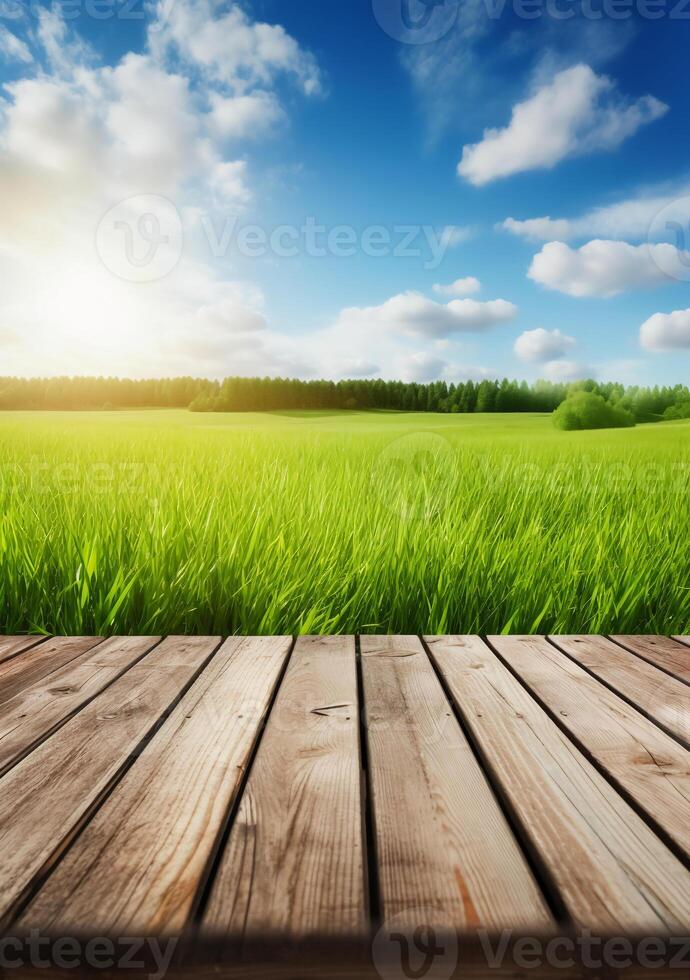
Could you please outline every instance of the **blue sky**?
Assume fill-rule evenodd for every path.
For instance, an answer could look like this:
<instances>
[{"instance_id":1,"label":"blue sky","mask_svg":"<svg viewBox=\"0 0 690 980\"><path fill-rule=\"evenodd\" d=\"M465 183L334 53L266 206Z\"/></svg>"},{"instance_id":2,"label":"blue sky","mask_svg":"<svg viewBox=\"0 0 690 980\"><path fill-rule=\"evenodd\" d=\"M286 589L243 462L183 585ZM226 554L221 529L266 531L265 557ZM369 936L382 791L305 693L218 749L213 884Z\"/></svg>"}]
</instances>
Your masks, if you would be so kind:
<instances>
[{"instance_id":1,"label":"blue sky","mask_svg":"<svg viewBox=\"0 0 690 980\"><path fill-rule=\"evenodd\" d=\"M5 220L0 231L0 374L115 373L135 376L257 374L401 377L412 380L497 376L568 379L586 375L638 383L687 381L690 343L690 164L687 158L690 6L676 0L437 0L350 0L346 3L188 0L71 0L54 5L1 0L0 203Z\"/></svg>"}]
</instances>

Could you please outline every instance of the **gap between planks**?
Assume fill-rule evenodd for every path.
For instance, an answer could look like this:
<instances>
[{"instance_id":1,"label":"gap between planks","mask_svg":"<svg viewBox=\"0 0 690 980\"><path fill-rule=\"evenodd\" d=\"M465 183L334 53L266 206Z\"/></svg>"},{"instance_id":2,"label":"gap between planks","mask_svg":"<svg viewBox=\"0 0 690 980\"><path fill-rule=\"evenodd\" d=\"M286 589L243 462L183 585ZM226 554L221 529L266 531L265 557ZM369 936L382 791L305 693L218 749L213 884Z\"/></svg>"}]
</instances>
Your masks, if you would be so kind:
<instances>
[{"instance_id":1,"label":"gap between planks","mask_svg":"<svg viewBox=\"0 0 690 980\"><path fill-rule=\"evenodd\" d=\"M141 661L133 666L90 704L2 777L3 793L0 800L0 926L21 911L101 806L171 709L195 681L219 645L220 638L191 638L169 637Z\"/></svg>"},{"instance_id":2,"label":"gap between planks","mask_svg":"<svg viewBox=\"0 0 690 980\"><path fill-rule=\"evenodd\" d=\"M443 800L444 796L452 798L462 783L453 782L456 776L448 777L444 773L443 760L435 757L434 741L441 725L444 733L449 722L443 719L449 717L449 705L444 686L439 682L440 675L449 690L453 690L449 678L436 657L434 643L465 639L479 642L494 657L496 664L518 683L524 694L530 689L530 700L539 711L535 717L540 717L539 713L553 723L552 712L557 709L549 707L537 689L538 685L533 677L534 688L530 688L524 679L506 667L502 657L493 653L485 643L478 638L428 637L426 652L418 637L360 637L360 656L358 662L353 638L330 638L337 645L352 640L351 654L348 647L347 661L352 665L352 671L346 671L343 677L333 677L328 690L334 692L332 697L316 697L327 692L326 687L314 692L317 710L313 713L313 735L310 739L308 731L306 741L296 741L307 752L323 751L324 745L314 738L319 733L320 717L330 723L350 703L362 712L362 734L366 735L360 745L356 736L352 742L352 732L346 733L350 750L348 772L353 758L357 759L357 783L360 795L358 804L347 811L354 816L347 820L350 830L355 827L360 842L360 864L354 863L356 871L352 879L361 891L347 913L355 916L356 924L343 917L342 934L353 928L361 932L362 921L367 914L366 858L371 857L368 849L361 842L367 836L368 825L373 839L369 840L369 846L376 853L376 873L378 878L377 896L380 904L382 917L386 918L400 914L404 916L405 909L401 907L408 895L418 907L420 901L431 902L432 906L442 910L444 915L451 917L461 927L481 918L476 910L482 906L482 888L491 888L491 874L488 883L473 883L471 867L467 869L469 876L459 889L462 899L460 906L457 904L459 881L456 879L454 893L449 892L443 876L447 875L447 866L437 875L432 853L437 842L433 840L435 814L429 823L419 819L419 812L400 789L397 796L391 795L391 774L397 770L403 783L407 777L399 771L398 757L411 752L411 757L421 763L424 786L441 786L441 792L434 799ZM126 786L139 780L139 792L144 781L144 767L135 779L135 772L148 751L150 759L164 757L162 746L165 744L161 731L174 728L168 723L177 711L178 716L182 700L191 694L196 694L199 683L205 679L218 654L212 661L213 652L188 682L186 695L184 691L178 693L173 714L166 718L170 710L165 709L153 730L148 731L143 741L144 755L136 761L131 769L125 768L99 795L68 838L55 853L52 861L41 865L41 870L33 876L31 887L35 898L27 906L27 892L19 902L26 909L25 921L30 921L31 914L42 914L40 902L44 900L48 903L49 887L57 889L53 895L59 895L59 876L69 860L77 861L80 847L83 847L82 862L89 846L89 833L96 834L100 822L100 827L112 829L125 825L128 817L127 806L110 801L127 799ZM218 862L213 864L214 881L210 883L207 901L202 913L204 924L211 924L216 888L221 889L221 871L226 860L232 865L233 853L233 834L240 834L238 819L244 805L242 832L247 840L247 831L255 836L251 846L256 847L256 837L260 823L255 814L265 812L255 806L254 793L259 799L266 799L268 795L261 782L266 777L261 774L273 772L284 748L281 742L282 733L278 724L279 715L276 716L276 725L271 726L271 717L276 709L288 678L293 660L299 667L300 656L295 657L297 646L291 656L287 653L287 670L275 683L278 694L273 702L268 694L268 726L260 739L261 724L258 724L256 737L246 754L251 768L245 781L240 780L239 788L235 788L235 796L226 799L211 822L213 828L205 833L206 861L216 861L212 855L214 843L223 838L223 809L225 809L225 820L232 813L232 824L229 826L227 840L223 841L227 845L218 857ZM472 804L479 809L481 801L490 799L503 822L508 814L508 836L505 840L513 839L511 827L514 828L515 813L519 814L520 832L518 835L524 849L525 841L530 842L530 851L534 849L535 829L532 821L526 820L524 810L521 811L511 794L506 778L467 716L467 704L456 696L454 708L460 720L460 726L452 710L450 713L453 723L450 728L452 745L461 744L466 726L474 743L471 745L468 742L463 750L463 766L458 766L467 785L464 792L472 785L465 759L472 759L477 767L477 746L481 748L480 757L484 763L483 771L478 767L482 781L477 785L484 786L478 795L469 794ZM296 909L283 904L281 913L267 887L257 893L258 901L245 902L244 927L247 934L276 926L276 931L285 930L297 937L317 932L323 927L318 919L318 887L315 893L313 879L319 875L307 875L304 880L302 895L306 897ZM428 848L433 869L429 880L432 888L425 887L421 876L413 888L406 884L405 868L395 869L386 865L386 854L391 851L403 855L411 853L419 842L414 836L406 840L404 824L411 817L417 817L417 826L421 827L423 847ZM566 737L577 751L584 754L581 759L606 783L607 782L615 789L625 789L624 779L633 779L634 770L597 769L592 764L595 759L594 753L585 743L582 729L576 730L575 719L571 720L566 736L563 735L563 725L555 725L561 736ZM431 715L431 729L427 725L430 716L422 713L422 717L395 717L390 704L386 710L386 690L390 687L398 695L403 707L410 702L410 695L424 691L429 696L427 701L420 699L427 706L437 704L440 713L435 717ZM183 915L176 919L175 900L170 896L170 889L161 888L162 898L158 905L162 908L159 919L154 916L149 928L160 929L162 926L178 927L183 920L186 922L192 914L195 902L193 897ZM604 643L606 649L617 649L631 661L636 660L648 670L646 676L650 677L649 670L655 671L655 676L664 678L662 688L668 681L683 686L682 682L664 673L645 659L626 649L625 652L617 641L605 640L604 638L551 638L549 648L555 650L553 645L569 639L587 640L592 639ZM626 723L632 724L631 719L637 710L630 701L624 699L624 695L613 695L611 685L603 677L597 677L588 665L581 668L582 675L608 697L616 698L626 709L623 713ZM664 828L660 819L659 826L683 849L688 850L681 828L672 821ZM306 792L318 801L319 779L315 783L312 772L319 767L315 764L304 770L311 776L306 780ZM285 853L285 839L281 845L281 834L284 839L287 828L279 826L279 820L272 820L274 826L274 840L277 841L278 854ZM661 729L654 726L648 715L647 717L640 715L634 724L644 723L641 728L649 734L652 730L665 739ZM58 859L65 852L62 861L42 889L37 887ZM402 816L401 827L391 826L394 820L386 820L385 811L387 806L393 814ZM389 728L394 730L383 735L377 729L387 709ZM52 736L48 743L53 744L75 718L73 716ZM630 909L622 903L624 911L619 914L630 923L634 919L631 913L633 901L629 899ZM126 673L109 685L108 691L120 683L123 677L129 677L135 667L125 668ZM111 910L112 915L123 915L120 924L127 918L124 904L117 902L118 912ZM551 920L538 887L536 893L542 903L541 909L545 914L545 921ZM328 735L327 752L338 748L338 738L332 743L332 735ZM292 803L288 795L287 806L279 812L287 816L289 822ZM327 833L320 851L327 855L329 838ZM574 666L574 657L560 653L563 660ZM578 914L573 913L573 900L570 898L569 909L574 921L578 921ZM354 787L355 779L349 774L344 785ZM347 682L347 690L336 695L338 685ZM367 781L373 797L373 802L368 793L362 793L362 786L367 787ZM419 733L431 735L430 743L423 736L420 744ZM528 881L531 874L529 862L525 865ZM505 642L505 638L492 638L493 643ZM355 736L359 733L359 720L354 725ZM83 906L85 916L90 910L89 903ZM367 765L363 773L360 760L364 759ZM209 692L210 676L206 680L205 690ZM628 805L623 797L618 797L624 808ZM461 830L471 834L471 824ZM132 907L141 901L141 897L132 900ZM538 876L543 891L546 881ZM651 796L648 796L646 807L651 808ZM2 826L2 804L0 803L0 827ZM91 703L82 707L80 718ZM8 663L0 664L0 682L2 678L2 668ZM606 746L599 746L598 752L606 752ZM69 669L69 661L58 670ZM360 670L360 685L357 682L357 668ZM235 797L240 799L239 806L235 809ZM33 758L33 754L24 759L22 764ZM585 920L590 921L589 912L585 912ZM120 818L113 818L112 812L120 814ZM630 728L625 729L626 737L630 736ZM285 704L289 707L289 698L285 695ZM377 713L383 704L383 716ZM443 818L440 825L442 834L444 830ZM280 884L276 890L286 892ZM303 638L302 643L308 645L308 638ZM83 658L88 651L76 655ZM535 913L535 907L531 907L530 915ZM295 829L288 823L290 833ZM2 869L0 864L0 881L2 881ZM505 880L498 883L505 888ZM100 700L103 694L93 696ZM349 723L353 718L344 716ZM549 868L548 875L552 875L553 869ZM150 654L143 662L150 661ZM364 708L360 702L364 696ZM205 872L199 872L200 880ZM678 749L677 742L671 743ZM315 867L320 866L317 858ZM605 697L601 703L608 703ZM292 882L294 876L287 877ZM263 901L264 911L260 910ZM524 857L518 849L517 854ZM261 757L261 766L257 766ZM190 884L188 890L193 891ZM648 792L651 793L651 783ZM490 808L486 812L493 812Z\"/></svg>"}]
</instances>

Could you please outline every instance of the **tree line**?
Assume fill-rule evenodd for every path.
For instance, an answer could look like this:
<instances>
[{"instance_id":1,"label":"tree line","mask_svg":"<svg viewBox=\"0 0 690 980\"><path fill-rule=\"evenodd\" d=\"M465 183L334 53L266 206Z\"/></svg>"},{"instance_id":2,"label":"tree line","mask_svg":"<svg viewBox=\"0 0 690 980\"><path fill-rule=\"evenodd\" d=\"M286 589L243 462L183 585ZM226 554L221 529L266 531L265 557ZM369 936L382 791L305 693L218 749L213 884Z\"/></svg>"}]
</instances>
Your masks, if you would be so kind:
<instances>
[{"instance_id":1,"label":"tree line","mask_svg":"<svg viewBox=\"0 0 690 980\"><path fill-rule=\"evenodd\" d=\"M0 377L0 409L49 410L86 410L154 408L188 408L195 399L201 396L210 396L219 392L218 382L188 377L161 379L136 380L100 377L78 377L26 378Z\"/></svg>"},{"instance_id":2,"label":"tree line","mask_svg":"<svg viewBox=\"0 0 690 980\"><path fill-rule=\"evenodd\" d=\"M88 377L26 378L0 378L0 410L93 410L159 408L187 408L196 412L219 412L313 410L390 410L439 413L552 412L575 390L592 392L631 413L637 422L656 421L662 418L690 417L690 391L686 385L644 387L589 381L558 383L541 380L534 383L507 379L458 382L435 381L428 383L375 380L345 380L341 381L230 377L222 381L185 377L139 380Z\"/></svg>"}]
</instances>

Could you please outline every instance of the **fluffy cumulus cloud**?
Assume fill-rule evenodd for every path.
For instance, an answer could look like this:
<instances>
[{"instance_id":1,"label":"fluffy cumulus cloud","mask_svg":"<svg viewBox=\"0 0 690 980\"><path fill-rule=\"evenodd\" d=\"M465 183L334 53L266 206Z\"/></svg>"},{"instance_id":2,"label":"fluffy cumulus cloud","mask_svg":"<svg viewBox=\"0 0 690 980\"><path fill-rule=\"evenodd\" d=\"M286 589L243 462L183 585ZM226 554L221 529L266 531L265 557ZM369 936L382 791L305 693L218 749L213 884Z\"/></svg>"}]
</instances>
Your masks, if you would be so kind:
<instances>
[{"instance_id":1,"label":"fluffy cumulus cloud","mask_svg":"<svg viewBox=\"0 0 690 980\"><path fill-rule=\"evenodd\" d=\"M463 297L475 294L480 291L481 287L480 281L476 278L472 276L469 276L457 279L453 282L448 284L443 284L437 283L433 285L433 291L439 295L455 297Z\"/></svg>"},{"instance_id":2,"label":"fluffy cumulus cloud","mask_svg":"<svg viewBox=\"0 0 690 980\"><path fill-rule=\"evenodd\" d=\"M424 20L427 26L414 31L415 39L434 43L400 44L400 59L409 74L425 117L429 137L434 141L445 130L473 133L486 124L487 117L498 118L505 110L506 100L515 101L523 94L522 79L526 76L542 79L551 79L556 71L583 62L597 70L613 58L618 57L636 35L632 20L592 19L579 5L571 5L569 13L573 15L566 31L561 22L548 15L531 17L528 22L506 31L505 0L463 0L463 3L429 4ZM379 3L379 9L388 6L393 17L400 23L400 3Z\"/></svg>"},{"instance_id":3,"label":"fluffy cumulus cloud","mask_svg":"<svg viewBox=\"0 0 690 980\"><path fill-rule=\"evenodd\" d=\"M219 0L175 0L171 3L159 3L158 15L149 32L151 50L160 60L172 55L202 71L211 81L231 87L237 94L253 88L270 86L279 74L291 75L307 95L318 94L322 88L322 78L317 62L311 53L304 50L282 26L253 21L237 2L224 3Z\"/></svg>"},{"instance_id":4,"label":"fluffy cumulus cloud","mask_svg":"<svg viewBox=\"0 0 690 980\"><path fill-rule=\"evenodd\" d=\"M337 378L369 376L421 382L438 379L449 381L476 380L495 375L495 370L468 360L468 338L488 330L487 313L477 314L476 309L471 320L466 314L458 316L447 308L453 304L439 304L418 293L405 293L391 298L378 306L344 308L327 327L291 339L295 350L308 352L313 374ZM503 321L495 313L515 315L516 308L506 302L507 312L502 306L492 307L490 317L496 326Z\"/></svg>"},{"instance_id":5,"label":"fluffy cumulus cloud","mask_svg":"<svg viewBox=\"0 0 690 980\"><path fill-rule=\"evenodd\" d=\"M594 240L575 250L564 242L549 242L533 258L528 274L532 280L548 288L575 297L611 297L629 289L662 284L671 281L666 270L678 265L678 250L669 244L633 245L619 241Z\"/></svg>"},{"instance_id":6,"label":"fluffy cumulus cloud","mask_svg":"<svg viewBox=\"0 0 690 980\"><path fill-rule=\"evenodd\" d=\"M528 98L513 107L510 123L502 129L486 129L480 143L465 145L458 169L459 175L475 185L483 185L493 180L529 170L551 168L565 158L617 147L640 128L663 115L668 107L650 94L634 100L621 95L608 77L596 74L588 65L580 64L557 73L550 82L542 85Z\"/></svg>"},{"instance_id":7,"label":"fluffy cumulus cloud","mask_svg":"<svg viewBox=\"0 0 690 980\"><path fill-rule=\"evenodd\" d=\"M646 320L640 328L640 342L645 349L656 351L669 351L681 349L690 349L690 309L672 311L671 313L656 313Z\"/></svg>"},{"instance_id":8,"label":"fluffy cumulus cloud","mask_svg":"<svg viewBox=\"0 0 690 980\"><path fill-rule=\"evenodd\" d=\"M281 72L296 76L300 85L310 91L317 87L318 71L313 61L281 27L250 22L246 14L234 6L224 14L217 4L178 0L149 27L149 49L139 54L127 52L115 66L95 66L93 53L68 28L55 9L41 12L37 35L52 72L38 69L7 87L8 97L4 110L3 154L0 164L4 175L21 171L40 185L47 178L52 184L52 197L59 196L59 182L65 187L88 180L85 190L112 202L119 196L153 190L187 201L193 181L202 190L209 184L231 204L247 199L243 160L236 157L239 141L264 135L286 116L275 92L253 86L267 85ZM224 51L227 76L219 81L207 37L225 38L232 24L238 31L234 49ZM182 24L191 32L184 45Z\"/></svg>"},{"instance_id":9,"label":"fluffy cumulus cloud","mask_svg":"<svg viewBox=\"0 0 690 980\"><path fill-rule=\"evenodd\" d=\"M574 381L594 377L596 373L592 367L583 362L565 359L558 359L549 362L545 365L543 373L548 380L561 383Z\"/></svg>"},{"instance_id":10,"label":"fluffy cumulus cloud","mask_svg":"<svg viewBox=\"0 0 690 980\"><path fill-rule=\"evenodd\" d=\"M255 140L267 135L277 126L285 121L286 115L275 93L260 91L244 95L227 96L217 92L210 92L210 120L212 131L222 138L232 140L244 139Z\"/></svg>"},{"instance_id":11,"label":"fluffy cumulus cloud","mask_svg":"<svg viewBox=\"0 0 690 980\"><path fill-rule=\"evenodd\" d=\"M340 324L353 324L375 330L384 330L401 335L432 338L442 338L461 333L483 333L498 325L512 320L517 314L517 307L509 301L499 299L481 302L473 299L455 299L445 303L438 303L413 290L394 296L378 306L349 308L342 311L339 320Z\"/></svg>"},{"instance_id":12,"label":"fluffy cumulus cloud","mask_svg":"<svg viewBox=\"0 0 690 980\"><path fill-rule=\"evenodd\" d=\"M400 373L401 379L405 381L422 383L437 379L443 378L449 365L446 360L428 352L416 352L403 359L403 365Z\"/></svg>"},{"instance_id":13,"label":"fluffy cumulus cloud","mask_svg":"<svg viewBox=\"0 0 690 980\"><path fill-rule=\"evenodd\" d=\"M597 237L611 239L648 239L657 240L665 238L670 230L666 222L675 222L675 226L686 228L690 222L690 183L680 182L671 187L647 189L634 196L612 204L592 209L579 216L571 218L554 218L547 216L519 220L509 216L501 225L504 230L530 241L569 240Z\"/></svg>"},{"instance_id":14,"label":"fluffy cumulus cloud","mask_svg":"<svg viewBox=\"0 0 690 980\"><path fill-rule=\"evenodd\" d=\"M389 377L409 382L426 383L437 380L443 380L456 383L469 380L478 381L495 376L495 372L481 366L469 365L463 361L459 361L441 357L436 353L424 351L419 351L408 355L400 356L394 360L395 369Z\"/></svg>"},{"instance_id":15,"label":"fluffy cumulus cloud","mask_svg":"<svg viewBox=\"0 0 690 980\"><path fill-rule=\"evenodd\" d=\"M199 232L201 216L222 217L251 206L253 173L244 143L268 135L287 118L276 84L292 85L308 96L321 90L320 71L313 57L280 26L256 22L236 4L177 0L154 7L146 45L141 52L127 52L113 64L103 64L56 8L41 8L36 28L26 37L33 50L2 27L0 50L24 66L21 77L6 85L0 101L0 209L4 218L0 246L0 347L5 372L160 374L197 372L217 376L229 372L310 373L300 348L268 327L260 289L238 281L214 258ZM161 279L141 285L106 267L94 244L105 217L118 202L151 193L168 199L182 226L184 243L178 263ZM122 229L123 243L129 232L140 252L158 229L146 215Z\"/></svg>"},{"instance_id":16,"label":"fluffy cumulus cloud","mask_svg":"<svg viewBox=\"0 0 690 980\"><path fill-rule=\"evenodd\" d=\"M575 339L562 333L557 329L549 331L543 328L537 328L533 330L523 332L516 340L514 344L514 352L520 360L531 362L545 362L561 358L576 345Z\"/></svg>"}]
</instances>

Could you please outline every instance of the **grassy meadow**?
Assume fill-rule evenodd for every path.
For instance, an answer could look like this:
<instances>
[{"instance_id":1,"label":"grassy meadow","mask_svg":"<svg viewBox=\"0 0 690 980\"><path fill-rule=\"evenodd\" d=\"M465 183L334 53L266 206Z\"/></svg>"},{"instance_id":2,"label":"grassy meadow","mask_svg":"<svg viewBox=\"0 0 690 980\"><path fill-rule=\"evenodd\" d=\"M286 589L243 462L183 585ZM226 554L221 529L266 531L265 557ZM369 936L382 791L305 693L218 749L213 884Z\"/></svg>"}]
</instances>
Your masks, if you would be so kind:
<instances>
[{"instance_id":1,"label":"grassy meadow","mask_svg":"<svg viewBox=\"0 0 690 980\"><path fill-rule=\"evenodd\" d=\"M690 421L681 421L617 430L560 432L546 415L430 415L379 413L192 414L184 411L0 413L0 633L34 630L56 633L282 633L358 631L433 632L685 632L690 622Z\"/></svg>"}]
</instances>

